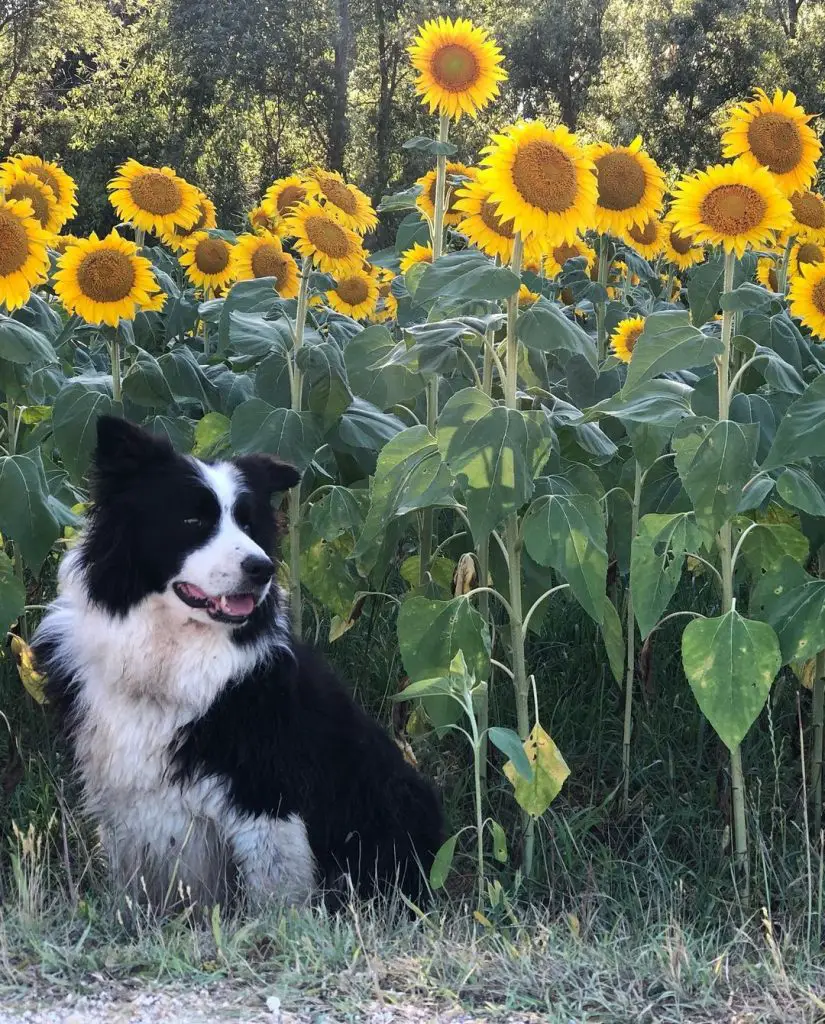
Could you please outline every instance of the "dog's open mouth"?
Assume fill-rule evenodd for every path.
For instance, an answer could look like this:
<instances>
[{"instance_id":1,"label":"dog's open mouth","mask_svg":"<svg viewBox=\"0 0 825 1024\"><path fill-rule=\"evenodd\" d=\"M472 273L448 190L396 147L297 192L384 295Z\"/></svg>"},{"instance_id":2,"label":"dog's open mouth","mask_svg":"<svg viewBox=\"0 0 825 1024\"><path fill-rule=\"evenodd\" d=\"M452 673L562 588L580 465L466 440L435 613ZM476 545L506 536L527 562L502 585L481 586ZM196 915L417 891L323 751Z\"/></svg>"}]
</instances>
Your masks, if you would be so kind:
<instances>
[{"instance_id":1,"label":"dog's open mouth","mask_svg":"<svg viewBox=\"0 0 825 1024\"><path fill-rule=\"evenodd\" d=\"M205 610L212 620L227 623L240 623L246 620L254 610L258 599L256 594L250 592L219 595L217 596L210 595L194 584L179 581L172 586L176 594L188 607Z\"/></svg>"}]
</instances>

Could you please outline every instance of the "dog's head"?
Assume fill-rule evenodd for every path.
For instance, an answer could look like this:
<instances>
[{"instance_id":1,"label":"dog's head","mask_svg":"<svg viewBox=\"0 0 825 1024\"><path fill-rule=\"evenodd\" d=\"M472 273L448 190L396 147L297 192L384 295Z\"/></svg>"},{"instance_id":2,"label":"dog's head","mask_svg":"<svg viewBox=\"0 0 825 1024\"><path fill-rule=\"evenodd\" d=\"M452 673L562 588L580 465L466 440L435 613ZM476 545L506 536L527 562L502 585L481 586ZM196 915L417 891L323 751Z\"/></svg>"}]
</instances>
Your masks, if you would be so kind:
<instances>
[{"instance_id":1,"label":"dog's head","mask_svg":"<svg viewBox=\"0 0 825 1024\"><path fill-rule=\"evenodd\" d=\"M168 441L119 418L104 416L98 422L92 481L93 504L83 545L82 558L90 598L111 613L123 615L152 593L169 603L172 622L183 612L188 617L239 629L274 591L277 524L271 497L296 485L301 478L296 469L269 455L257 454L210 464L176 453Z\"/></svg>"}]
</instances>

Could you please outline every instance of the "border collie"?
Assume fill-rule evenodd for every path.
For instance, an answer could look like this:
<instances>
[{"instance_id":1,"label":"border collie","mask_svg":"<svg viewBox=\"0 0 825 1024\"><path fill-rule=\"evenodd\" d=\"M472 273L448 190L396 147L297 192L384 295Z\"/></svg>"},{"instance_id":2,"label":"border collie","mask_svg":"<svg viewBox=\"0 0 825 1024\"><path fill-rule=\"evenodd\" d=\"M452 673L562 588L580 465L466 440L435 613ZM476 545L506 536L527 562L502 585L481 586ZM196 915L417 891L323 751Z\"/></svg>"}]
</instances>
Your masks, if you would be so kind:
<instances>
[{"instance_id":1,"label":"border collie","mask_svg":"<svg viewBox=\"0 0 825 1024\"><path fill-rule=\"evenodd\" d=\"M277 525L271 497L299 483L298 471L270 456L257 454L211 464L177 454L167 442L119 418L99 419L92 480L93 503L82 538L60 563L58 594L32 641L37 661L48 677L50 698L62 718L82 787L84 809L95 820L116 881L162 907L180 896L203 903L230 900L238 881L247 892L302 902L318 890L342 896L351 882L359 896L397 885L414 901L425 895L424 877L442 840L442 811L433 787L406 762L394 741L350 699L322 658L290 636L285 595L274 581Z\"/></svg>"}]
</instances>

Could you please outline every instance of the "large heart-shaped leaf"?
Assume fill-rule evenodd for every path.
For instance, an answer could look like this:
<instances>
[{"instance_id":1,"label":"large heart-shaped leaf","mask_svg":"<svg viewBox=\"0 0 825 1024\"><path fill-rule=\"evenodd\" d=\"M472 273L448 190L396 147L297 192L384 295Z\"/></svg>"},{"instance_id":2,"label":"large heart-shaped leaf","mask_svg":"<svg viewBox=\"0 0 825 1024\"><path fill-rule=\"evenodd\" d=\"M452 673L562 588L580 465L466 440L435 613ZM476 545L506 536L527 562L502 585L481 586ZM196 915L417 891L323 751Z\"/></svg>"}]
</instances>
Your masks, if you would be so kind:
<instances>
[{"instance_id":1,"label":"large heart-shaped leaf","mask_svg":"<svg viewBox=\"0 0 825 1024\"><path fill-rule=\"evenodd\" d=\"M524 751L532 770L531 778L527 779L517 768L513 761L507 762L503 770L513 786L516 802L533 817L540 817L559 794L565 781L570 774L570 770L553 740L537 722L524 743Z\"/></svg>"},{"instance_id":2,"label":"large heart-shaped leaf","mask_svg":"<svg viewBox=\"0 0 825 1024\"><path fill-rule=\"evenodd\" d=\"M336 422L353 401L353 395L348 384L347 375L341 350L336 344L326 342L317 345L305 346L297 353L296 361L305 378L305 392L309 409L319 416L324 431Z\"/></svg>"},{"instance_id":3,"label":"large heart-shaped leaf","mask_svg":"<svg viewBox=\"0 0 825 1024\"><path fill-rule=\"evenodd\" d=\"M518 319L518 338L529 349L544 353L557 352L565 354L568 358L574 355L583 356L595 370L597 366L597 352L593 338L573 320L568 318L559 306L544 297L540 297Z\"/></svg>"},{"instance_id":4,"label":"large heart-shaped leaf","mask_svg":"<svg viewBox=\"0 0 825 1024\"><path fill-rule=\"evenodd\" d=\"M96 423L101 415L113 413L116 409L111 392L111 379L101 378L77 378L69 380L59 393L54 404L52 420L55 442L60 450L62 461L73 481L80 482L87 470L96 444Z\"/></svg>"},{"instance_id":5,"label":"large heart-shaped leaf","mask_svg":"<svg viewBox=\"0 0 825 1024\"><path fill-rule=\"evenodd\" d=\"M321 442L315 419L311 413L298 413L290 409L276 409L260 399L253 398L237 407L231 419L231 440L234 450L239 453L254 452L266 452L277 455L303 472L312 460Z\"/></svg>"},{"instance_id":6,"label":"large heart-shaped leaf","mask_svg":"<svg viewBox=\"0 0 825 1024\"><path fill-rule=\"evenodd\" d=\"M634 346L624 389L626 394L646 381L665 372L689 369L710 364L715 356L722 353L724 347L719 337L704 334L690 323L690 315L686 312L669 310L654 313L646 318L644 329Z\"/></svg>"},{"instance_id":7,"label":"large heart-shaped leaf","mask_svg":"<svg viewBox=\"0 0 825 1024\"><path fill-rule=\"evenodd\" d=\"M17 320L0 314L0 359L15 363L39 366L57 362L57 355L51 342L45 334Z\"/></svg>"},{"instance_id":8,"label":"large heart-shaped leaf","mask_svg":"<svg viewBox=\"0 0 825 1024\"><path fill-rule=\"evenodd\" d=\"M825 580L813 578L793 559L785 558L773 572L767 573L758 580L751 597L750 608L751 613L766 621L776 632L781 647L783 663L809 659L825 648Z\"/></svg>"},{"instance_id":9,"label":"large heart-shaped leaf","mask_svg":"<svg viewBox=\"0 0 825 1024\"><path fill-rule=\"evenodd\" d=\"M763 465L764 469L785 466L789 463L797 462L804 458L825 456L825 374L820 374L807 388L804 394L791 404L784 417L780 421L773 444Z\"/></svg>"},{"instance_id":10,"label":"large heart-shaped leaf","mask_svg":"<svg viewBox=\"0 0 825 1024\"><path fill-rule=\"evenodd\" d=\"M415 302L424 303L439 299L442 303L476 299L493 300L506 298L518 291L520 284L519 278L507 268L497 267L491 259L477 249L467 249L442 256L424 270L415 292Z\"/></svg>"},{"instance_id":11,"label":"large heart-shaped leaf","mask_svg":"<svg viewBox=\"0 0 825 1024\"><path fill-rule=\"evenodd\" d=\"M0 532L7 535L18 545L27 567L37 573L60 532L60 526L50 505L44 470L38 454L34 452L30 455L21 455L0 457Z\"/></svg>"},{"instance_id":12,"label":"large heart-shaped leaf","mask_svg":"<svg viewBox=\"0 0 825 1024\"><path fill-rule=\"evenodd\" d=\"M744 618L734 609L721 616L692 620L684 631L682 639L682 658L684 670L701 710L724 743L732 752L737 748L762 710L782 661L777 635L768 623Z\"/></svg>"},{"instance_id":13,"label":"large heart-shaped leaf","mask_svg":"<svg viewBox=\"0 0 825 1024\"><path fill-rule=\"evenodd\" d=\"M682 573L685 554L699 549L703 540L691 513L678 513L669 515L649 514L641 518L638 531L632 542L631 567L631 582L634 612L642 637L646 638L656 625L677 589Z\"/></svg>"}]
</instances>

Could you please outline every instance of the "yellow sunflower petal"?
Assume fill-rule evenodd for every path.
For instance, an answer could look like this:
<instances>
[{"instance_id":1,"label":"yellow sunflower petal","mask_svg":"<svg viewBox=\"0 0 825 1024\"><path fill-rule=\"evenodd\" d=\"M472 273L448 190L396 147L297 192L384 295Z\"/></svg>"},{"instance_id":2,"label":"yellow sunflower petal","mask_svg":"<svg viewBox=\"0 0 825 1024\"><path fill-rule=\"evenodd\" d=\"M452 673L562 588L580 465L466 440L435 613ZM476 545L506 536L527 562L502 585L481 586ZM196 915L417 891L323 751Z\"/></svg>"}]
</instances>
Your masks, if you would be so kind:
<instances>
[{"instance_id":1,"label":"yellow sunflower petal","mask_svg":"<svg viewBox=\"0 0 825 1024\"><path fill-rule=\"evenodd\" d=\"M788 257L788 272L791 277L799 274L806 265L822 263L825 259L825 246L813 242L807 241L797 243L792 247Z\"/></svg>"},{"instance_id":2,"label":"yellow sunflower petal","mask_svg":"<svg viewBox=\"0 0 825 1024\"><path fill-rule=\"evenodd\" d=\"M121 319L133 320L139 308L149 307L160 289L152 271L151 263L139 254L137 246L113 230L106 238L100 239L94 234L70 246L58 261L54 282L55 292L66 310L79 316L90 323L116 326Z\"/></svg>"},{"instance_id":3,"label":"yellow sunflower petal","mask_svg":"<svg viewBox=\"0 0 825 1024\"><path fill-rule=\"evenodd\" d=\"M525 237L538 236L551 245L573 238L593 224L597 188L593 163L576 142L575 137L563 125L551 130L539 122L520 122L493 137L493 144L487 147L479 179L490 191L490 199L498 204L496 214Z\"/></svg>"},{"instance_id":4,"label":"yellow sunflower petal","mask_svg":"<svg viewBox=\"0 0 825 1024\"><path fill-rule=\"evenodd\" d=\"M131 158L118 168L117 174L108 184L112 206L121 218L138 229L162 235L173 232L176 227L191 228L201 214L198 204L199 190L180 177L169 167L153 167L144 165Z\"/></svg>"},{"instance_id":5,"label":"yellow sunflower petal","mask_svg":"<svg viewBox=\"0 0 825 1024\"><path fill-rule=\"evenodd\" d=\"M668 230L662 222L656 217L652 217L646 222L629 227L622 235L623 239L642 256L648 260L652 260L660 255L664 247L664 237Z\"/></svg>"},{"instance_id":6,"label":"yellow sunflower petal","mask_svg":"<svg viewBox=\"0 0 825 1024\"><path fill-rule=\"evenodd\" d=\"M577 239L569 242L565 242L552 246L549 252L545 254L543 261L544 271L549 278L554 278L561 273L566 262L571 259L580 258L586 258L586 269L590 270L594 265L596 258L595 251L581 240Z\"/></svg>"},{"instance_id":7,"label":"yellow sunflower petal","mask_svg":"<svg viewBox=\"0 0 825 1024\"><path fill-rule=\"evenodd\" d=\"M645 322L644 317L638 316L621 320L611 335L611 343L614 355L625 363L629 363L636 343L644 328Z\"/></svg>"},{"instance_id":8,"label":"yellow sunflower petal","mask_svg":"<svg viewBox=\"0 0 825 1024\"><path fill-rule=\"evenodd\" d=\"M756 278L758 283L772 292L777 292L779 287L778 277L776 265L773 259L766 257L758 258L756 269Z\"/></svg>"},{"instance_id":9,"label":"yellow sunflower petal","mask_svg":"<svg viewBox=\"0 0 825 1024\"><path fill-rule=\"evenodd\" d=\"M275 287L282 298L291 299L297 297L299 290L299 277L297 264L292 256L284 251L279 237L273 233L263 231L259 234L243 234L238 237L237 244L233 247L234 274L235 280L247 280L268 277L275 278Z\"/></svg>"},{"instance_id":10,"label":"yellow sunflower petal","mask_svg":"<svg viewBox=\"0 0 825 1024\"><path fill-rule=\"evenodd\" d=\"M47 248L49 237L34 214L31 203L27 200L0 199L0 306L10 312L24 305L29 299L31 288L45 281L49 270L50 263Z\"/></svg>"},{"instance_id":11,"label":"yellow sunflower petal","mask_svg":"<svg viewBox=\"0 0 825 1024\"><path fill-rule=\"evenodd\" d=\"M376 309L371 318L375 322L380 323L393 320L397 317L398 307L398 301L391 289L392 282L396 276L390 269L373 266L371 271L378 284L378 301Z\"/></svg>"},{"instance_id":12,"label":"yellow sunflower petal","mask_svg":"<svg viewBox=\"0 0 825 1024\"><path fill-rule=\"evenodd\" d=\"M51 189L56 201L57 207L54 222L58 224L53 230L60 231L68 220L74 216L77 208L77 188L73 179L57 164L29 154L21 154L9 159L6 164L15 166L24 172L32 174ZM4 188L2 169L0 169L0 190Z\"/></svg>"},{"instance_id":13,"label":"yellow sunflower petal","mask_svg":"<svg viewBox=\"0 0 825 1024\"><path fill-rule=\"evenodd\" d=\"M793 213L793 221L790 233L803 240L815 242L825 242L825 198L814 192L806 190L793 193L789 197Z\"/></svg>"},{"instance_id":14,"label":"yellow sunflower petal","mask_svg":"<svg viewBox=\"0 0 825 1024\"><path fill-rule=\"evenodd\" d=\"M261 203L260 208L279 225L282 220L292 214L299 203L304 202L308 197L308 189L306 180L302 177L297 175L290 175L276 180L267 190Z\"/></svg>"},{"instance_id":15,"label":"yellow sunflower petal","mask_svg":"<svg viewBox=\"0 0 825 1024\"><path fill-rule=\"evenodd\" d=\"M182 240L198 231L211 230L217 227L216 209L213 203L202 191L198 189L197 207L198 213L197 221L186 227L176 226L170 231L164 232L161 237L166 244L175 249L182 249Z\"/></svg>"},{"instance_id":16,"label":"yellow sunflower petal","mask_svg":"<svg viewBox=\"0 0 825 1024\"><path fill-rule=\"evenodd\" d=\"M503 59L500 49L488 36L487 32L466 19L439 18L424 23L409 50L412 65L418 74L415 83L415 90L431 111L458 120L463 113L473 117L499 93L499 82L506 80L507 74L500 65Z\"/></svg>"},{"instance_id":17,"label":"yellow sunflower petal","mask_svg":"<svg viewBox=\"0 0 825 1024\"><path fill-rule=\"evenodd\" d=\"M282 218L269 212L263 205L258 205L251 210L248 214L248 220L254 233L263 232L276 233L279 227L282 222Z\"/></svg>"},{"instance_id":18,"label":"yellow sunflower petal","mask_svg":"<svg viewBox=\"0 0 825 1024\"><path fill-rule=\"evenodd\" d=\"M412 247L401 254L400 261L400 269L401 273L406 274L411 268L417 264L426 263L432 263L433 255L432 245L422 245L418 243L414 243Z\"/></svg>"},{"instance_id":19,"label":"yellow sunflower petal","mask_svg":"<svg viewBox=\"0 0 825 1024\"><path fill-rule=\"evenodd\" d=\"M210 234L206 231L200 231L181 239L184 251L179 258L180 265L185 268L188 279L197 287L213 290L223 288L234 280L235 266L232 256L233 246L224 239Z\"/></svg>"},{"instance_id":20,"label":"yellow sunflower petal","mask_svg":"<svg viewBox=\"0 0 825 1024\"><path fill-rule=\"evenodd\" d=\"M664 219L663 244L663 255L668 262L672 263L682 270L703 262L705 257L704 249L691 234L681 234L673 224L669 215Z\"/></svg>"},{"instance_id":21,"label":"yellow sunflower petal","mask_svg":"<svg viewBox=\"0 0 825 1024\"><path fill-rule=\"evenodd\" d=\"M740 158L749 167L766 169L774 176L776 183L782 191L788 194L808 189L816 174L816 164L823 148L809 123L812 119L797 103L795 93L776 90L772 99L762 90L756 89L754 99L733 107L725 124L722 139L722 151L725 158Z\"/></svg>"},{"instance_id":22,"label":"yellow sunflower petal","mask_svg":"<svg viewBox=\"0 0 825 1024\"><path fill-rule=\"evenodd\" d=\"M308 172L306 182L307 194L320 202L331 216L345 226L361 234L373 229L378 224L378 218L369 199L360 189L346 182L342 176L336 172L316 168Z\"/></svg>"},{"instance_id":23,"label":"yellow sunflower petal","mask_svg":"<svg viewBox=\"0 0 825 1024\"><path fill-rule=\"evenodd\" d=\"M355 271L361 268L365 255L360 237L329 214L326 209L313 199L295 206L292 213L284 222L284 231L295 239L295 247L301 256L311 258L316 267L325 272L336 274L345 271Z\"/></svg>"},{"instance_id":24,"label":"yellow sunflower petal","mask_svg":"<svg viewBox=\"0 0 825 1024\"><path fill-rule=\"evenodd\" d=\"M355 319L365 319L372 316L376 311L379 295L379 284L372 274L359 269L341 276L337 278L336 287L327 292L327 301L332 308Z\"/></svg>"},{"instance_id":25,"label":"yellow sunflower petal","mask_svg":"<svg viewBox=\"0 0 825 1024\"><path fill-rule=\"evenodd\" d=\"M799 274L791 280L788 292L789 307L792 316L797 317L820 340L825 339L825 262L803 265Z\"/></svg>"},{"instance_id":26,"label":"yellow sunflower petal","mask_svg":"<svg viewBox=\"0 0 825 1024\"><path fill-rule=\"evenodd\" d=\"M682 236L694 235L698 242L721 246L741 257L748 246L759 246L771 242L773 232L787 229L792 217L791 204L777 186L772 174L760 166L750 167L740 159L731 164L715 166L681 179L674 188L674 198L668 218Z\"/></svg>"}]
</instances>

